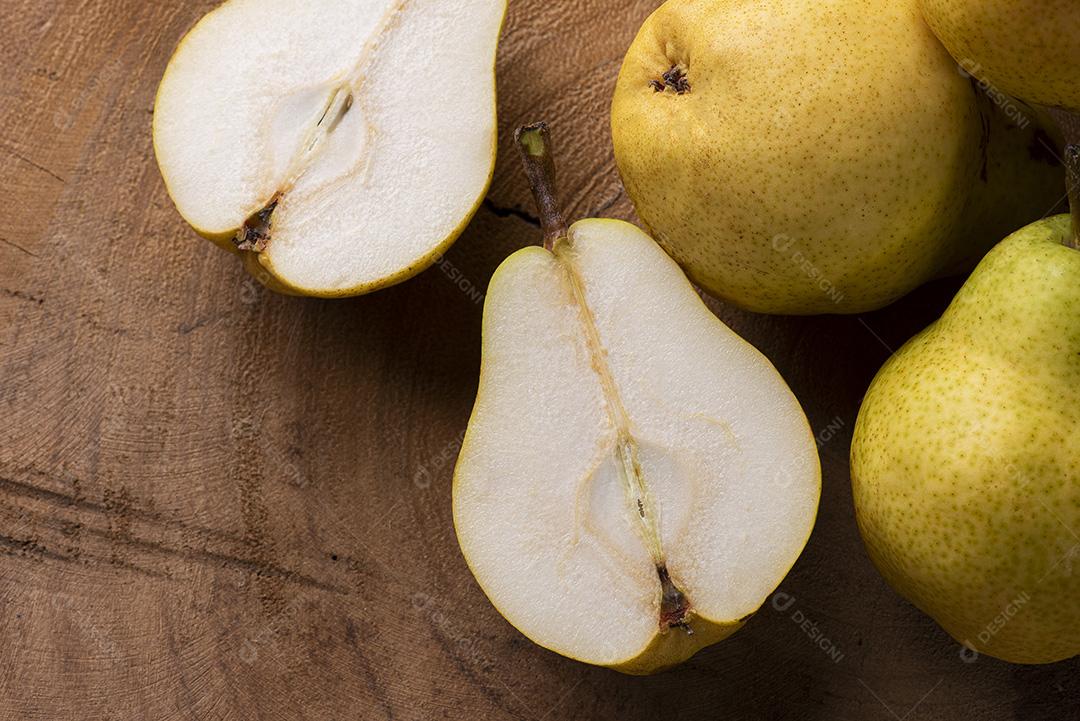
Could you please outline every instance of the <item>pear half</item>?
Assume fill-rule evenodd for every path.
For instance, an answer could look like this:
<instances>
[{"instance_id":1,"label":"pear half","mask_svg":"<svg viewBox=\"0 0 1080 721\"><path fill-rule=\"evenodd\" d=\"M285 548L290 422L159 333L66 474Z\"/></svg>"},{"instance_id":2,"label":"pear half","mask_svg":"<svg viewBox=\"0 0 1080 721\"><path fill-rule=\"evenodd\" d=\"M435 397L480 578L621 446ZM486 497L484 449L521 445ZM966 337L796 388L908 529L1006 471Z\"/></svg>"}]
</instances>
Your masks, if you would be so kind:
<instances>
[{"instance_id":1,"label":"pear half","mask_svg":"<svg viewBox=\"0 0 1080 721\"><path fill-rule=\"evenodd\" d=\"M459 235L484 197L493 169L496 140L494 58L506 0L307 0L231 0L205 16L180 43L161 81L154 112L154 145L162 175L180 214L201 234L240 254L254 275L276 290L314 296L343 296L367 292L404 280L430 265Z\"/></svg>"},{"instance_id":2,"label":"pear half","mask_svg":"<svg viewBox=\"0 0 1080 721\"><path fill-rule=\"evenodd\" d=\"M649 673L682 661L700 649L733 633L756 611L793 566L813 527L820 491L820 469L815 443L801 407L771 362L709 312L678 266L643 232L626 222L594 219L578 222L554 241L552 249L529 247L509 256L492 279L484 312L483 355L479 392L455 473L453 496L455 526L463 554L480 585L502 615L535 643L569 657L629 673Z\"/></svg>"}]
</instances>

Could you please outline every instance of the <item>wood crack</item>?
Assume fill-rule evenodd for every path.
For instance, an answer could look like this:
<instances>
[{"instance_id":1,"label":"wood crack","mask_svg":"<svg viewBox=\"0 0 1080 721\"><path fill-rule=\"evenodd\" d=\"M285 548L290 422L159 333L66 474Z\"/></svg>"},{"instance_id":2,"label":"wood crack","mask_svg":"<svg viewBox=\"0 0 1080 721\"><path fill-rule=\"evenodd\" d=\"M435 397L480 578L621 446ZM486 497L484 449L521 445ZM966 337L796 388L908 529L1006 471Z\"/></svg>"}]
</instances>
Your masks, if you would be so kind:
<instances>
[{"instance_id":1,"label":"wood crack","mask_svg":"<svg viewBox=\"0 0 1080 721\"><path fill-rule=\"evenodd\" d=\"M49 168L34 161L9 147L4 147L5 151L18 160L44 173L62 184L66 184L67 180Z\"/></svg>"},{"instance_id":2,"label":"wood crack","mask_svg":"<svg viewBox=\"0 0 1080 721\"><path fill-rule=\"evenodd\" d=\"M38 259L38 255L31 251L15 242L3 237L0 237L0 243L7 245L20 251L25 254Z\"/></svg>"},{"instance_id":3,"label":"wood crack","mask_svg":"<svg viewBox=\"0 0 1080 721\"><path fill-rule=\"evenodd\" d=\"M0 287L0 295L40 305L44 304L45 300L43 297L37 296L23 291L7 289L7 288Z\"/></svg>"},{"instance_id":4,"label":"wood crack","mask_svg":"<svg viewBox=\"0 0 1080 721\"><path fill-rule=\"evenodd\" d=\"M499 218L505 218L514 217L536 228L541 228L541 223L538 217L516 207L507 207L498 205L486 197L483 202L483 207Z\"/></svg>"},{"instance_id":5,"label":"wood crack","mask_svg":"<svg viewBox=\"0 0 1080 721\"><path fill-rule=\"evenodd\" d=\"M27 509L25 502L15 509L21 513L38 517L27 528L59 530L60 534L76 525L80 533L99 539L105 546L106 556L64 553L49 547L42 540L31 535L24 539L0 537L0 548L49 560L73 563L112 563L119 556L111 552L121 548L142 553L150 557L161 556L195 564L232 568L260 577L279 579L285 582L333 593L348 593L347 589L298 572L252 555L209 548L192 548L188 541L177 544L142 539L130 529L124 534L117 534L111 525L101 528L88 524L85 514L89 513L110 522L117 510L107 497L103 504L0 476L0 495L19 497L40 503L45 510ZM171 521L139 509L128 503L124 510L126 517L139 523L149 524L150 528L173 528L181 532L194 532L203 536L202 543L212 542L212 536L232 545L247 546L242 540L220 532L194 527L179 521ZM126 561L116 564L141 574L168 577L167 573L153 567L154 562L149 560L142 565ZM84 516L73 521L64 519L57 513L58 509Z\"/></svg>"}]
</instances>

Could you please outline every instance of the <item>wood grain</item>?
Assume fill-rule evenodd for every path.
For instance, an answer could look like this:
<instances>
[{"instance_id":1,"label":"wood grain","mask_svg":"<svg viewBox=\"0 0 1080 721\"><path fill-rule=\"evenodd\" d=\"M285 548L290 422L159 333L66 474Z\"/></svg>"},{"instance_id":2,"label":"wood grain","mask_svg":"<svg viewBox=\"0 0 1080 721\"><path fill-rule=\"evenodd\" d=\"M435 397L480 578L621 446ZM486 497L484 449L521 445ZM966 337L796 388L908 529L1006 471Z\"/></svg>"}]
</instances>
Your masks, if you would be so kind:
<instances>
[{"instance_id":1,"label":"wood grain","mask_svg":"<svg viewBox=\"0 0 1080 721\"><path fill-rule=\"evenodd\" d=\"M803 401L820 441L826 479L821 514L809 547L778 595L741 632L674 671L642 680L579 665L531 645L495 612L474 582L456 547L450 513L450 479L476 387L482 293L499 260L540 237L510 143L513 126L544 117L555 126L561 179L571 215L632 216L611 159L606 109L622 53L655 2L642 0L513 0L499 59L501 154L490 198L441 265L398 287L364 298L336 302L277 297L249 280L234 259L193 236L174 211L158 176L149 141L155 87L176 41L213 3L170 0L6 0L0 6L0 194L0 719L767 719L1075 719L1080 693L1077 662L1027 669L982 658L966 663L952 640L886 586L865 557L853 520L846 457L857 405L871 377L888 353L941 311L956 283L933 286L887 310L863 317L799 319L752 316L713 302L716 313L770 356Z\"/></svg>"}]
</instances>

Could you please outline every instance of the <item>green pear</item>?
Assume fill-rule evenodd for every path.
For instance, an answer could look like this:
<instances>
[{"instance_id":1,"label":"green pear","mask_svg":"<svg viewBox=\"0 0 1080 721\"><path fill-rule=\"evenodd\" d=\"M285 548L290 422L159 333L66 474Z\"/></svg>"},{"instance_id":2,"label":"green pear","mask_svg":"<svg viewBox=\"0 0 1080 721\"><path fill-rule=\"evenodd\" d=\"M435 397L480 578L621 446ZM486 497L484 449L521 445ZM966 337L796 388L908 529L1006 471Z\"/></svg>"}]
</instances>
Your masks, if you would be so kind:
<instances>
[{"instance_id":1,"label":"green pear","mask_svg":"<svg viewBox=\"0 0 1080 721\"><path fill-rule=\"evenodd\" d=\"M996 89L1029 102L1080 112L1080 8L1074 0L919 0L925 19L963 69Z\"/></svg>"},{"instance_id":2,"label":"green pear","mask_svg":"<svg viewBox=\"0 0 1080 721\"><path fill-rule=\"evenodd\" d=\"M803 549L813 525L820 492L820 469L814 437L794 395L769 361L710 312L677 265L639 228L618 220L588 219L566 227L555 207L551 168L540 171L549 159L544 128L535 126L520 133L547 233L545 247L528 247L508 257L492 278L484 310L480 389L454 474L453 509L457 537L470 570L500 614L537 644L572 658L634 674L650 673L680 662L739 629L780 583Z\"/></svg>"},{"instance_id":3,"label":"green pear","mask_svg":"<svg viewBox=\"0 0 1080 721\"><path fill-rule=\"evenodd\" d=\"M647 19L625 58L614 97L611 122L617 165L637 212L656 240L710 293L753 311L794 314L853 313L881 307L929 280L954 270L965 258L978 258L1005 234L1045 214L1060 195L1061 169L1043 161L1034 118L988 118L994 107L961 72L921 19L915 0L857 2L835 0L669 0Z\"/></svg>"},{"instance_id":4,"label":"green pear","mask_svg":"<svg viewBox=\"0 0 1080 721\"><path fill-rule=\"evenodd\" d=\"M1067 215L1034 223L1005 239L983 259L941 319L903 346L881 369L866 395L855 428L851 454L851 469L857 521L871 559L896 590L940 623L954 638L979 652L1016 663L1048 663L1080 654L1080 469L1080 257Z\"/></svg>"}]
</instances>

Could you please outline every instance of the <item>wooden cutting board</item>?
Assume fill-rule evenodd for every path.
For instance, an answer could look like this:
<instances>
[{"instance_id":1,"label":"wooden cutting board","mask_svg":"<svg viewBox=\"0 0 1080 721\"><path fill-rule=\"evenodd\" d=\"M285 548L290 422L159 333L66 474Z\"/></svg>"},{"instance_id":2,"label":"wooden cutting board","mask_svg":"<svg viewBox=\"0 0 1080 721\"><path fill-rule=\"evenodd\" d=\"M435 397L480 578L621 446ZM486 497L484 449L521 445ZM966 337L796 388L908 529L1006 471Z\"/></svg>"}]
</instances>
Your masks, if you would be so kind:
<instances>
[{"instance_id":1,"label":"wooden cutting board","mask_svg":"<svg viewBox=\"0 0 1080 721\"><path fill-rule=\"evenodd\" d=\"M477 384L482 293L500 259L540 237L510 139L515 125L546 117L554 126L562 187L571 215L633 218L613 165L607 121L609 98L624 50L655 0L513 0L499 55L501 153L490 197L442 264L404 285L364 298L330 302L277 296L258 287L231 257L194 236L173 210L154 164L149 133L155 88L175 43L213 3L208 0L4 0L0 10L0 509L0 719L537 719L1074 719L1080 699L1079 663L1025 669L984 658L963 660L956 643L884 584L863 552L853 519L846 456L859 401L873 374L890 352L942 311L956 283L927 288L888 310L861 317L796 319L755 316L712 302L717 314L770 356L803 402L820 441L825 487L817 528L802 558L776 595L740 633L672 672L640 679L581 665L533 646L496 613L472 579L454 541L450 504L451 474Z\"/></svg>"}]
</instances>

